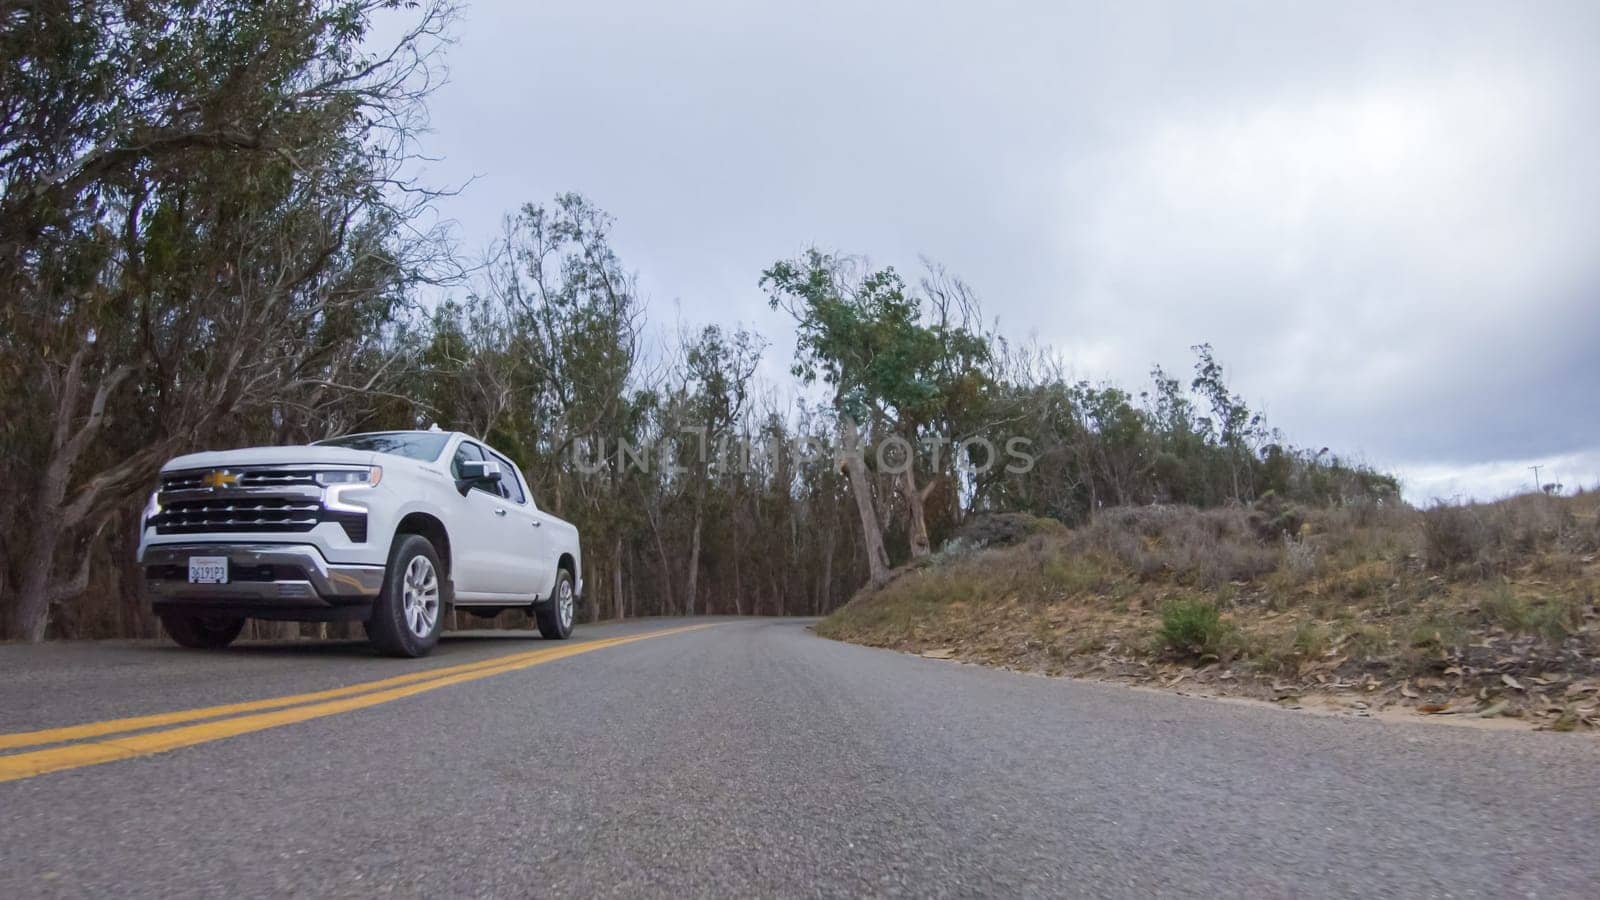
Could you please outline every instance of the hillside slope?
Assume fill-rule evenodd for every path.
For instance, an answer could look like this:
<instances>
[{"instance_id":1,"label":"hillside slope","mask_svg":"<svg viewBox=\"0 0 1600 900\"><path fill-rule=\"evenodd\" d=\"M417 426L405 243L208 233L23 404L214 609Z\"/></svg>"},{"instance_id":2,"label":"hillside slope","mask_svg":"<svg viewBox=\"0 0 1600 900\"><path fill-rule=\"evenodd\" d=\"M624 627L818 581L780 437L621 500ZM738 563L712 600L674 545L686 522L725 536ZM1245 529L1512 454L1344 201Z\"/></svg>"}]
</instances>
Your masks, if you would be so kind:
<instances>
[{"instance_id":1,"label":"hillside slope","mask_svg":"<svg viewBox=\"0 0 1600 900\"><path fill-rule=\"evenodd\" d=\"M1082 529L1020 515L980 517L924 564L905 567L881 589L866 589L817 627L826 637L1017 669L1147 683L1369 714L1390 706L1443 717L1515 718L1553 730L1589 729L1600 723L1600 521L1600 493L1564 498L1530 494L1494 503L1418 510L1401 505L1366 504L1307 511L1267 498L1250 508L1149 507L1107 510Z\"/></svg>"}]
</instances>

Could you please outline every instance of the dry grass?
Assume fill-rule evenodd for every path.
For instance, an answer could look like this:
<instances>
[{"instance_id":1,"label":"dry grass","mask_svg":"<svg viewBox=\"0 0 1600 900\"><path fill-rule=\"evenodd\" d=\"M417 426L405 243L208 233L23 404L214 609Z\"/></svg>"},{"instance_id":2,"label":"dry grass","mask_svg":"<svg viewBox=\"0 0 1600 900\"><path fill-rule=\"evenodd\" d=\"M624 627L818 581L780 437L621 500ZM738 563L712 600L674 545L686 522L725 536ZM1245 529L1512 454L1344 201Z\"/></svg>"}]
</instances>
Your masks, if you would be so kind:
<instances>
[{"instance_id":1,"label":"dry grass","mask_svg":"<svg viewBox=\"0 0 1600 900\"><path fill-rule=\"evenodd\" d=\"M875 591L865 591L818 626L824 636L902 649L952 648L959 657L1010 667L1134 679L1208 679L1269 696L1326 688L1414 704L1465 694L1488 706L1506 694L1513 710L1583 725L1600 718L1600 694L1563 694L1600 676L1596 597L1600 592L1600 494L1564 498L1533 495L1495 503L1429 509L1373 505L1300 510L1277 506L1210 510L1170 507L1110 510L1078 530L1023 516L969 528L959 543Z\"/></svg>"}]
</instances>

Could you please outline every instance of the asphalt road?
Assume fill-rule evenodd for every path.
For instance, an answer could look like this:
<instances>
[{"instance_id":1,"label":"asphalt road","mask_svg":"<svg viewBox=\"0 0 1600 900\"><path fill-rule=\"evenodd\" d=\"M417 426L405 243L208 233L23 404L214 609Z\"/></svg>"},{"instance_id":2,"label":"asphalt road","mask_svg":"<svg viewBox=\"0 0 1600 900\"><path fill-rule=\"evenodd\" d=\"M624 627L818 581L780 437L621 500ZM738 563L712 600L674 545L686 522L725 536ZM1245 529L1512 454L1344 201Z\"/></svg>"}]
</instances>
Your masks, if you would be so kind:
<instances>
[{"instance_id":1,"label":"asphalt road","mask_svg":"<svg viewBox=\"0 0 1600 900\"><path fill-rule=\"evenodd\" d=\"M688 625L679 619L582 629L567 646L520 634L454 637L424 662L375 659L359 644L250 645L210 654L146 643L0 647L0 735L273 698L300 698L271 714L241 709L193 724L148 724L131 738L93 736L1 750L0 896L530 895L1301 896L1600 896L1600 742L1581 736L1494 733L1332 718L986 670L820 640L798 620L745 620L611 644L601 642ZM130 758L95 764L85 745L112 747ZM29 776L21 755L65 768ZM384 678L403 686L354 687Z\"/></svg>"}]
</instances>

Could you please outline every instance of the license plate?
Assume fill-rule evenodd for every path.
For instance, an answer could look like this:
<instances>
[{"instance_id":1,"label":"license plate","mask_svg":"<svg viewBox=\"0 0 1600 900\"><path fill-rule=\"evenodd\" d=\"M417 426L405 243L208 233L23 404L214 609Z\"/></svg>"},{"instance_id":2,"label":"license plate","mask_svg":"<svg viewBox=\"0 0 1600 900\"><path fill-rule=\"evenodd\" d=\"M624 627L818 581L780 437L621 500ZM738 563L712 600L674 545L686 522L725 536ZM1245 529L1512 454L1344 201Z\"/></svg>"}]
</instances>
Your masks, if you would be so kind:
<instances>
[{"instance_id":1,"label":"license plate","mask_svg":"<svg viewBox=\"0 0 1600 900\"><path fill-rule=\"evenodd\" d=\"M189 583L200 584L224 584L228 582L229 570L229 561L227 557L207 557L195 556L189 558Z\"/></svg>"}]
</instances>

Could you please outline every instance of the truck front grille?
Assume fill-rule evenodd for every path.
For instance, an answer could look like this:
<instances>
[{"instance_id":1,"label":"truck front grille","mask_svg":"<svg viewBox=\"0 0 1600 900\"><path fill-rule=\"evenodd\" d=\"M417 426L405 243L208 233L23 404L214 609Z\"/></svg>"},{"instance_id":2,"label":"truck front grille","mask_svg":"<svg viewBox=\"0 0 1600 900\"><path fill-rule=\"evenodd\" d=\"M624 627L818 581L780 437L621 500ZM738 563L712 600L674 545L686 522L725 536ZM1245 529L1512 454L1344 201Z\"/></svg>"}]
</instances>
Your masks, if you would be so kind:
<instances>
[{"instance_id":1,"label":"truck front grille","mask_svg":"<svg viewBox=\"0 0 1600 900\"><path fill-rule=\"evenodd\" d=\"M158 500L162 510L148 522L160 534L294 533L310 531L323 522L337 523L353 543L367 542L367 515L359 512L324 508L324 488L317 483L316 472L331 469L348 469L352 466L265 465L169 472L161 476ZM212 476L221 472L235 480L215 486Z\"/></svg>"},{"instance_id":2,"label":"truck front grille","mask_svg":"<svg viewBox=\"0 0 1600 900\"><path fill-rule=\"evenodd\" d=\"M243 467L223 470L238 477L236 486L240 488L267 488L287 486L316 486L316 468L263 467ZM213 469L201 469L169 473L161 477L161 491L201 490L208 487L204 480Z\"/></svg>"},{"instance_id":3,"label":"truck front grille","mask_svg":"<svg viewBox=\"0 0 1600 900\"><path fill-rule=\"evenodd\" d=\"M322 507L314 500L237 497L178 501L165 505L153 521L158 534L254 532L299 532L312 530L318 522Z\"/></svg>"}]
</instances>

